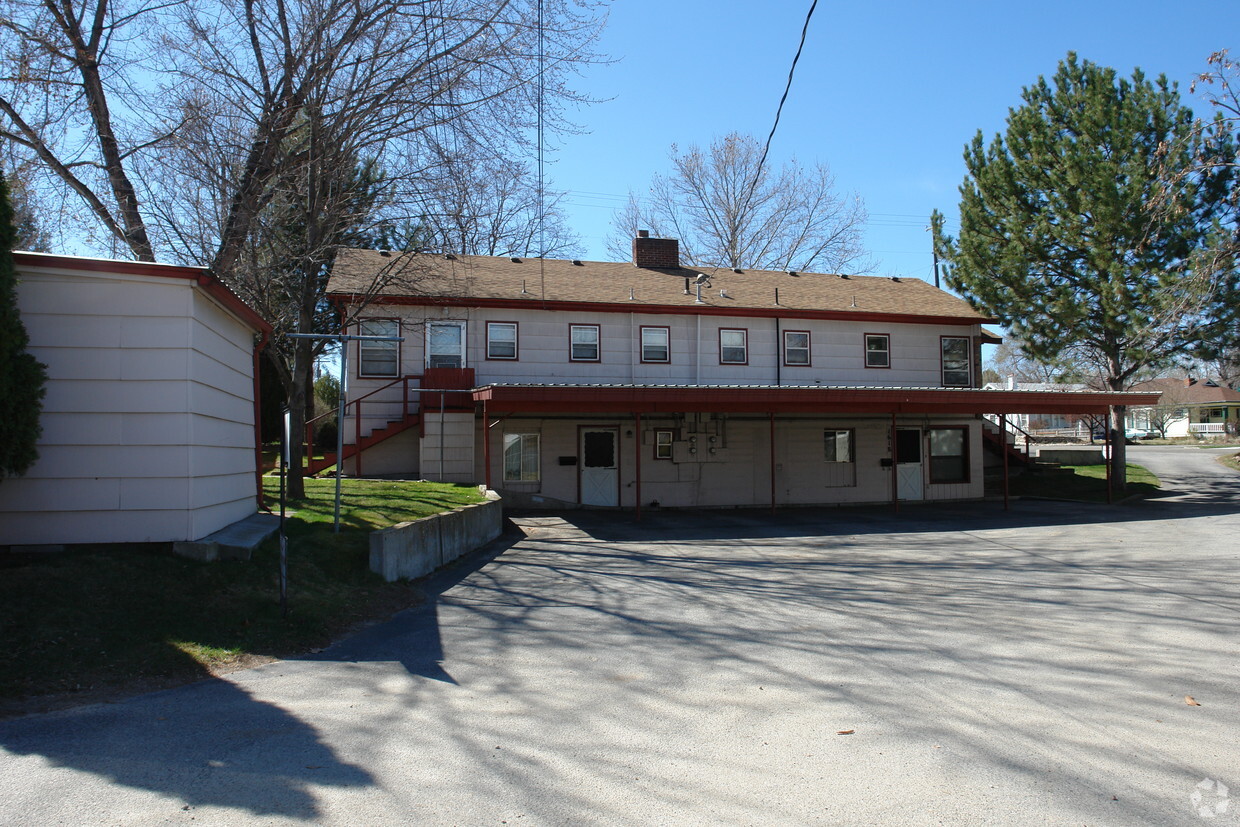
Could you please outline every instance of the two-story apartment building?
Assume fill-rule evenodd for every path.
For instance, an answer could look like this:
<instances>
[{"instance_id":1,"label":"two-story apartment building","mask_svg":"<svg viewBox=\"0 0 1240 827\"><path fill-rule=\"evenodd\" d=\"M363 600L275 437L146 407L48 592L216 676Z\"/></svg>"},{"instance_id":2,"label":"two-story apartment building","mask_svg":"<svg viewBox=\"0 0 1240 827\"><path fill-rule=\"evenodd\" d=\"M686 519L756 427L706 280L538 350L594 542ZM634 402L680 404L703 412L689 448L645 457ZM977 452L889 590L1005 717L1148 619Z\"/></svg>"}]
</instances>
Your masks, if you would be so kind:
<instances>
[{"instance_id":1,"label":"two-story apartment building","mask_svg":"<svg viewBox=\"0 0 1240 827\"><path fill-rule=\"evenodd\" d=\"M675 239L634 238L634 261L619 263L344 250L339 254L328 293L357 322L349 332L404 339L353 343L348 354L345 472L372 475L401 474L448 481L485 482L519 504L679 507L839 503L980 498L983 494L983 413L1098 413L1126 400L1119 394L980 390L980 350L988 320L967 303L918 279L681 267Z\"/></svg>"}]
</instances>

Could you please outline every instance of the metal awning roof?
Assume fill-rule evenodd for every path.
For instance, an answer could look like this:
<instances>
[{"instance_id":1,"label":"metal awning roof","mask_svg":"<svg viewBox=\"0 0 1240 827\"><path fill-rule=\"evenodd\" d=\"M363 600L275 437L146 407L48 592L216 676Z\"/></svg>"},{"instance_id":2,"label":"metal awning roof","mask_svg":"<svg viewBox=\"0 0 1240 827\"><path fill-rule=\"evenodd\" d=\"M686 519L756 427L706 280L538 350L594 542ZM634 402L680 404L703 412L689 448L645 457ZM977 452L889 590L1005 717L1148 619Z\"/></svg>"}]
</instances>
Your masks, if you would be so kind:
<instances>
[{"instance_id":1,"label":"metal awning roof","mask_svg":"<svg viewBox=\"0 0 1240 827\"><path fill-rule=\"evenodd\" d=\"M1137 406L1157 404L1159 394L1132 392L998 390L938 388L828 386L589 384L491 384L472 390L474 402L485 402L490 412L659 413L708 412L731 413L794 413L817 414L852 413L914 414L1105 414L1111 406Z\"/></svg>"}]
</instances>

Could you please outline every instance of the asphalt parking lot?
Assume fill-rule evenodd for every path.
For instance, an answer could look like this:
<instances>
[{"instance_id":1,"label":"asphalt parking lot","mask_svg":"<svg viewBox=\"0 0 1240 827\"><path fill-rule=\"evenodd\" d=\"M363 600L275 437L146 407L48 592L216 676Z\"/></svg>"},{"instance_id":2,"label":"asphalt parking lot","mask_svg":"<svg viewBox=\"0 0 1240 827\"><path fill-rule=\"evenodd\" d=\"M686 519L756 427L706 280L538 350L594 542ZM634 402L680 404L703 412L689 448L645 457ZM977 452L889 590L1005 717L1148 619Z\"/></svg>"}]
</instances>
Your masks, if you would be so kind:
<instances>
[{"instance_id":1,"label":"asphalt parking lot","mask_svg":"<svg viewBox=\"0 0 1240 827\"><path fill-rule=\"evenodd\" d=\"M117 703L0 722L0 824L1161 824L1240 823L1240 813L1223 788L1240 787L1240 476L1213 465L1208 451L1136 447L1131 461L1147 463L1169 483L1164 497L1115 507L1025 502L888 508L644 514L644 519L585 513L527 517L485 557L441 575L427 604L314 656Z\"/></svg>"}]
</instances>

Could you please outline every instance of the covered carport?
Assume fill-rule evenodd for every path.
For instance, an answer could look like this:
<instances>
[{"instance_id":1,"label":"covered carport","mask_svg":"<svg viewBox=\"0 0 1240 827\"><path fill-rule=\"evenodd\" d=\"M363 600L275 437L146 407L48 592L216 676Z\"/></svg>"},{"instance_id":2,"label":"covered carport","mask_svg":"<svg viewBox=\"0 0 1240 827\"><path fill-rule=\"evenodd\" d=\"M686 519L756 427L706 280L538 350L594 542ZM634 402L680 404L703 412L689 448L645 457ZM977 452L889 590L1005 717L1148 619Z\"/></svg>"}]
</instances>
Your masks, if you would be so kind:
<instances>
[{"instance_id":1,"label":"covered carport","mask_svg":"<svg viewBox=\"0 0 1240 827\"><path fill-rule=\"evenodd\" d=\"M771 476L770 509L776 510L775 468L776 422L779 415L846 414L886 415L890 418L892 457L892 506L898 509L899 497L895 480L898 462L897 417L904 415L934 416L997 415L1006 433L1006 416L1017 413L1046 414L1108 415L1113 407L1157 404L1157 394L1128 392L991 390L977 389L812 386L689 386L598 384L493 384L474 389L473 398L481 407L484 435L488 435L493 425L514 414L597 414L628 415L640 432L643 415L698 413L765 414L769 421ZM636 477L635 518L641 519L642 450L639 439L633 448ZM490 438L484 436L483 447L487 488L492 487ZM1006 508L1009 473L1006 451L1003 466L1003 489Z\"/></svg>"}]
</instances>

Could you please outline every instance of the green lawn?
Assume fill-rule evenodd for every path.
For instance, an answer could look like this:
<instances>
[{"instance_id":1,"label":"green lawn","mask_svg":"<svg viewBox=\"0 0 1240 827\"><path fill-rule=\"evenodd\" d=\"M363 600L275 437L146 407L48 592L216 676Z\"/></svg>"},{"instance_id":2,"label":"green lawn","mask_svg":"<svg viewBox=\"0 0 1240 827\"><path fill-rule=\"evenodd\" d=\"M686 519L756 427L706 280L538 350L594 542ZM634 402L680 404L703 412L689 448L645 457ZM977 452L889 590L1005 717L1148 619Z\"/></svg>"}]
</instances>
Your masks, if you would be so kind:
<instances>
[{"instance_id":1,"label":"green lawn","mask_svg":"<svg viewBox=\"0 0 1240 827\"><path fill-rule=\"evenodd\" d=\"M332 532L334 480L307 480L307 498L288 502L294 513L286 520L289 543L289 617L281 617L278 599L278 545L274 537L258 549L250 562L199 563L172 556L169 544L75 547L62 554L0 555L0 699L55 693L154 685L205 676L213 669L257 657L280 657L321 646L362 621L383 617L419 601L421 592L406 583L388 584L368 570L368 531L482 499L476 487L434 483L344 480L341 534ZM263 480L268 496L278 492L278 479L269 475Z\"/></svg>"},{"instance_id":2,"label":"green lawn","mask_svg":"<svg viewBox=\"0 0 1240 827\"><path fill-rule=\"evenodd\" d=\"M1010 480L1010 493L1017 496L1040 497L1097 502L1107 502L1106 465L1088 465L1084 466L1063 466L1055 468L1034 467ZM1160 483L1156 476L1140 465L1128 464L1126 476L1127 482L1125 497L1137 494L1147 494L1159 489Z\"/></svg>"}]
</instances>

